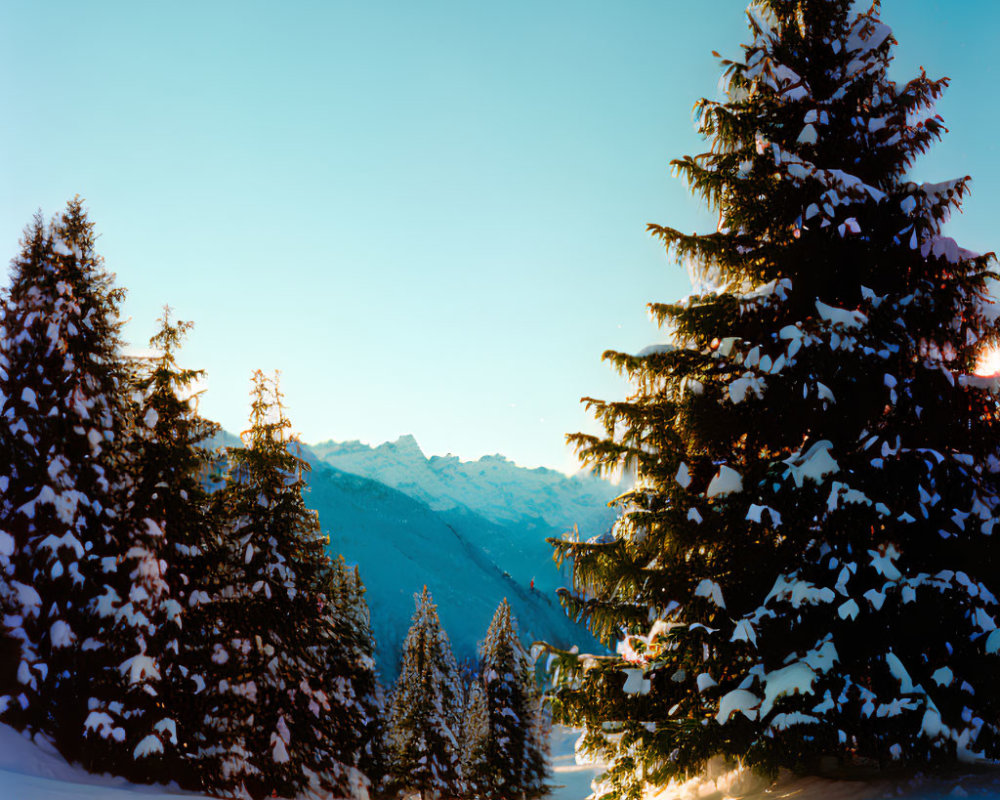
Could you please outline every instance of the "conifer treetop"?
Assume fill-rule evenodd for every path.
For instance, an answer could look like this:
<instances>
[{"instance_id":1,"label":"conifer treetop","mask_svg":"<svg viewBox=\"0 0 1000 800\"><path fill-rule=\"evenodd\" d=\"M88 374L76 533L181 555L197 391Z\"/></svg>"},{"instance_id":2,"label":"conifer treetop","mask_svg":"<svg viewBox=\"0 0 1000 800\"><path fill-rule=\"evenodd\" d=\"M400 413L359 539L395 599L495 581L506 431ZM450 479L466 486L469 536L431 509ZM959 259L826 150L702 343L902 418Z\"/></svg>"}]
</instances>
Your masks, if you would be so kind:
<instances>
[{"instance_id":1,"label":"conifer treetop","mask_svg":"<svg viewBox=\"0 0 1000 800\"><path fill-rule=\"evenodd\" d=\"M252 377L250 421L252 426L240 435L246 447L260 446L265 444L282 443L291 437L287 432L291 427L291 423L285 414L283 398L279 385L279 372L275 371L274 376L271 380L260 370L255 370Z\"/></svg>"}]
</instances>

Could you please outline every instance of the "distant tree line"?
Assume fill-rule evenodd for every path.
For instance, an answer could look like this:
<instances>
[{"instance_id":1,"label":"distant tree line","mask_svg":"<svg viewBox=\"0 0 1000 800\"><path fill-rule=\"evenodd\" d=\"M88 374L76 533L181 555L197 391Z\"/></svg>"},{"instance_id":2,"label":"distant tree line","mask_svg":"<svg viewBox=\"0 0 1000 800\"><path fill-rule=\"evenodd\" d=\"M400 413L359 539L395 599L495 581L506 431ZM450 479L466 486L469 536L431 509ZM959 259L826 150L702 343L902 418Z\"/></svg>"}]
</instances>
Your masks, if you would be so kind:
<instances>
[{"instance_id":1,"label":"distant tree line","mask_svg":"<svg viewBox=\"0 0 1000 800\"><path fill-rule=\"evenodd\" d=\"M179 367L176 354L191 323L173 321L167 309L150 343L156 355L140 358L124 356L119 309L123 295L94 249L94 229L78 197L48 224L38 215L25 232L0 315L0 721L51 740L63 755L90 770L234 797L309 796L356 798L418 792L421 798L532 798L545 792L547 729L529 660L517 639L506 601L501 605L486 637L480 674L463 683L426 588L408 635L401 675L386 704L374 664L375 645L360 575L340 557L331 557L316 514L302 500L309 467L292 436L277 383L258 371L253 375L250 423L241 447L213 451L209 444L220 427L199 415L195 384L202 373Z\"/></svg>"}]
</instances>

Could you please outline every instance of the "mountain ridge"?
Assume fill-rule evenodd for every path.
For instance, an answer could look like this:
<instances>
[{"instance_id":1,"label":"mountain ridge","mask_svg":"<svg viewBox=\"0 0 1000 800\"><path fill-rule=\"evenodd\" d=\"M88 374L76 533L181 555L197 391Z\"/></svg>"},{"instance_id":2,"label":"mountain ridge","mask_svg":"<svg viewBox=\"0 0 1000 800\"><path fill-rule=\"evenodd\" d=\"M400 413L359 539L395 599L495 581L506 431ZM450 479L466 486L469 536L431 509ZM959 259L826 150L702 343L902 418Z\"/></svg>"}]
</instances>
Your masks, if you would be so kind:
<instances>
[{"instance_id":1,"label":"mountain ridge","mask_svg":"<svg viewBox=\"0 0 1000 800\"><path fill-rule=\"evenodd\" d=\"M566 617L554 594L518 580L466 535L424 503L379 482L318 463L310 476L306 504L318 512L322 528L330 537L330 552L342 554L347 562L358 565L366 590L382 671L394 673L414 608L413 597L427 584L436 603L442 623L460 660L476 661L478 648L497 605L507 597L520 624L520 634L528 641L543 639L562 646L586 642L589 647L597 646L586 631Z\"/></svg>"},{"instance_id":2,"label":"mountain ridge","mask_svg":"<svg viewBox=\"0 0 1000 800\"><path fill-rule=\"evenodd\" d=\"M503 524L541 518L557 535L576 527L584 538L605 533L616 515L607 505L618 493L618 488L591 474L581 473L571 476L546 467L523 468L499 453L465 461L454 455L426 457L413 435L405 434L396 439L374 446L355 440L344 442L327 441L309 446L319 459L338 469L378 480L425 502L434 510L446 511L463 506L493 522Z\"/></svg>"}]
</instances>

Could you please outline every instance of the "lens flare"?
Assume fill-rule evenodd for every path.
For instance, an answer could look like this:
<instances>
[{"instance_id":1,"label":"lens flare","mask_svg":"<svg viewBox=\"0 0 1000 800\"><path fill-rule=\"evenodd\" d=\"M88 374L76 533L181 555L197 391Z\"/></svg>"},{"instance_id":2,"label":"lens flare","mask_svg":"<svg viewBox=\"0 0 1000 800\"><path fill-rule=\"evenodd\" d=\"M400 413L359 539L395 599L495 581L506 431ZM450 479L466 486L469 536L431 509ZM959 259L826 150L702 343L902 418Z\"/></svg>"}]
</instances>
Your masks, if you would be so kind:
<instances>
[{"instance_id":1,"label":"lens flare","mask_svg":"<svg viewBox=\"0 0 1000 800\"><path fill-rule=\"evenodd\" d=\"M1000 346L993 346L983 351L978 360L975 372L981 376L992 376L1000 374Z\"/></svg>"}]
</instances>

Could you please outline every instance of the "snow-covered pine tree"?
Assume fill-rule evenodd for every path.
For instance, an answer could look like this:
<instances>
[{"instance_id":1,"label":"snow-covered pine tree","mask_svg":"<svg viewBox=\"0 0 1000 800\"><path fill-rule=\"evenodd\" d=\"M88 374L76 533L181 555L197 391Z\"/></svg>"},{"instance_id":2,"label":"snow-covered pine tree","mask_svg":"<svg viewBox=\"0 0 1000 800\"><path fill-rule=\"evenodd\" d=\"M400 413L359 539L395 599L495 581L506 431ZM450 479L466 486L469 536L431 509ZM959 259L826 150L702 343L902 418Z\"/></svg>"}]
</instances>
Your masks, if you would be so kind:
<instances>
[{"instance_id":1,"label":"snow-covered pine tree","mask_svg":"<svg viewBox=\"0 0 1000 800\"><path fill-rule=\"evenodd\" d=\"M376 785L381 783L386 771L383 747L385 702L375 663L375 641L370 622L370 614L365 597L365 590L357 566L350 569L341 555L331 559L330 581L324 592L329 599L327 605L328 627L334 635L324 640L318 658L324 664L325 692L336 699L341 708L334 720L336 730L329 733L328 738L334 744L338 760L357 768Z\"/></svg>"},{"instance_id":2,"label":"snow-covered pine tree","mask_svg":"<svg viewBox=\"0 0 1000 800\"><path fill-rule=\"evenodd\" d=\"M465 796L471 800L487 800L491 795L491 782L489 776L488 748L489 740L489 717L487 709L485 692L477 674L468 686L462 718L461 743L461 766L465 787Z\"/></svg>"},{"instance_id":3,"label":"snow-covered pine tree","mask_svg":"<svg viewBox=\"0 0 1000 800\"><path fill-rule=\"evenodd\" d=\"M176 781L192 787L197 784L184 753L203 738L197 693L204 685L202 674L211 654L207 632L213 629L208 599L213 588L217 549L213 527L206 511L207 500L204 481L212 458L204 446L219 427L198 415L195 385L203 372L180 367L175 356L191 323L172 321L166 308L158 330L149 343L159 353L139 366L132 389L135 422L128 440L127 466L130 477L121 524L126 528L120 539L127 544L99 605L109 630L106 638L115 658L105 658L100 705L91 711L91 719L102 721L87 728L92 741L83 762L92 770L122 774L136 781ZM118 726L125 732L121 743L99 735Z\"/></svg>"},{"instance_id":4,"label":"snow-covered pine tree","mask_svg":"<svg viewBox=\"0 0 1000 800\"><path fill-rule=\"evenodd\" d=\"M3 611L6 653L15 653L16 672L0 675L0 704L12 725L49 732L65 755L75 756L82 736L93 660L101 661L103 623L96 611L96 600L103 590L105 569L111 569L120 548L116 538L120 488L121 444L127 421L123 399L124 366L120 358L118 309L122 295L94 249L95 234L80 199L76 198L47 226L38 216L24 234L21 253L12 263L12 282L3 313L1 342L7 367L0 377L3 414L0 437L5 458L0 528L13 539Z\"/></svg>"},{"instance_id":5,"label":"snow-covered pine tree","mask_svg":"<svg viewBox=\"0 0 1000 800\"><path fill-rule=\"evenodd\" d=\"M209 732L205 731L203 694L207 675L212 669L213 642L220 627L215 599L220 581L219 569L224 553L217 521L212 517L208 488L219 467L217 455L206 446L221 426L201 416L198 410L199 382L204 372L179 366L176 354L193 323L170 320L169 308L165 308L159 331L150 339L150 346L158 352L138 386L144 401L136 419L152 424L152 438L144 443L138 463L142 468L137 483L155 489L155 495L149 494L152 509L160 514L167 544L168 566L165 576L171 600L179 603L181 628L177 652L168 647L162 671L161 692L175 722L179 760L164 759L163 766L182 785L193 788L204 783L193 768L191 755L206 745Z\"/></svg>"},{"instance_id":6,"label":"snow-covered pine tree","mask_svg":"<svg viewBox=\"0 0 1000 800\"><path fill-rule=\"evenodd\" d=\"M528 730L526 743L527 761L525 766L526 784L529 790L529 796L535 797L547 794L551 791L548 785L548 780L551 775L551 747L552 719L551 712L543 703L543 696L533 679L532 688L534 694L535 712L531 717Z\"/></svg>"},{"instance_id":7,"label":"snow-covered pine tree","mask_svg":"<svg viewBox=\"0 0 1000 800\"><path fill-rule=\"evenodd\" d=\"M418 794L422 800L439 797L460 797L463 791L459 746L461 727L462 691L456 662L446 633L441 627L436 608L425 585L421 595L416 596L416 610L404 644L400 674L392 694L388 723L388 740L390 777L389 782L392 788Z\"/></svg>"},{"instance_id":8,"label":"snow-covered pine tree","mask_svg":"<svg viewBox=\"0 0 1000 800\"><path fill-rule=\"evenodd\" d=\"M543 727L541 702L530 660L519 640L509 605L505 598L496 610L482 646L481 675L488 720L488 732L486 746L486 773L488 786L484 796L495 799L537 797L545 792L548 746L538 735Z\"/></svg>"},{"instance_id":9,"label":"snow-covered pine tree","mask_svg":"<svg viewBox=\"0 0 1000 800\"><path fill-rule=\"evenodd\" d=\"M700 236L651 225L670 250L715 283L714 290L650 308L670 341L634 355L609 351L604 356L634 382L635 393L624 402L586 400L606 429L606 437L572 436L585 463L601 470L635 468L636 486L620 499L623 512L610 542L557 542L558 554L573 562L574 582L565 602L619 655L589 660L563 652L556 707L563 720L587 726L587 742L611 758L606 797L637 797L640 782L661 783L723 753L751 764L817 766L823 756L918 765L977 756L1000 757L996 559L997 381L972 375L983 344L998 335L986 287L994 256L970 253L942 234L942 225L967 192L968 177L929 185L906 180L907 167L945 130L932 105L948 83L921 75L903 85L887 78L893 40L876 4L859 14L848 0L755 0L748 11L752 36L741 61L725 62L729 97L696 106L711 151L674 162L678 171L719 214L718 231Z\"/></svg>"},{"instance_id":10,"label":"snow-covered pine tree","mask_svg":"<svg viewBox=\"0 0 1000 800\"><path fill-rule=\"evenodd\" d=\"M342 761L335 734L339 718L360 714L350 686L338 686L335 693L326 692L331 680L324 661L338 637L327 594L331 581L331 568L316 514L306 508L302 496L308 464L289 449L296 448L276 385L258 371L253 381L250 429L243 436L245 447L228 449L230 467L227 485L217 493L215 507L227 522L227 555L222 568L223 584L216 597L220 622L213 645L213 669L206 689L207 721L212 734L196 756L212 789L260 798L276 793L290 797L307 790L342 797L363 797L368 780L353 766Z\"/></svg>"}]
</instances>

